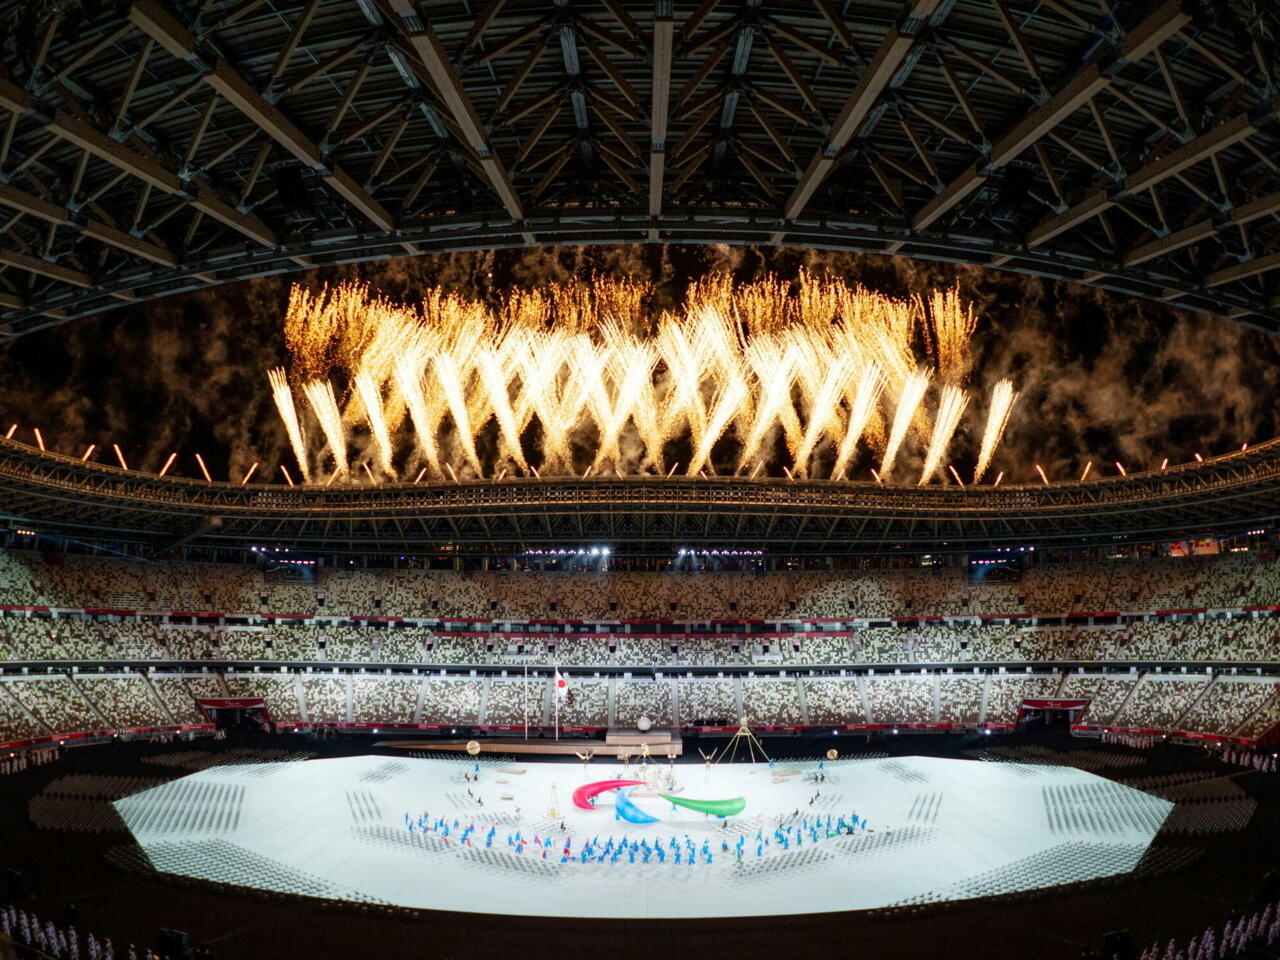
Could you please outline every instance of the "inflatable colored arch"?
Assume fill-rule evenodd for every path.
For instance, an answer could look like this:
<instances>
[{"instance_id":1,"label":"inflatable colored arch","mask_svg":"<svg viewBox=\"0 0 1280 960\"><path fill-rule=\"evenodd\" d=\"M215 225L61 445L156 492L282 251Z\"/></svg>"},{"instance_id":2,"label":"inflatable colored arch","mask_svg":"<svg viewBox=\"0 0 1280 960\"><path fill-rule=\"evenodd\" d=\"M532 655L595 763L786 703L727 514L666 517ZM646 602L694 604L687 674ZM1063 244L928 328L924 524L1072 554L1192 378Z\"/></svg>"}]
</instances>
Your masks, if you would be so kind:
<instances>
[{"instance_id":1,"label":"inflatable colored arch","mask_svg":"<svg viewBox=\"0 0 1280 960\"><path fill-rule=\"evenodd\" d=\"M629 822L639 824L653 823L658 821L658 818L647 813L634 803L630 798L630 794L633 787L623 787L618 790L615 801L615 811L620 818Z\"/></svg>"},{"instance_id":2,"label":"inflatable colored arch","mask_svg":"<svg viewBox=\"0 0 1280 960\"><path fill-rule=\"evenodd\" d=\"M745 809L746 801L744 797L740 797L721 800L701 800L686 798L665 794L659 794L662 798L677 806L720 817L726 817L738 814Z\"/></svg>"},{"instance_id":3,"label":"inflatable colored arch","mask_svg":"<svg viewBox=\"0 0 1280 960\"><path fill-rule=\"evenodd\" d=\"M609 780L589 783L576 789L572 795L572 800L575 806L582 809L591 810L595 807L590 802L591 798L601 793L625 787L639 786L644 785L644 781L632 780Z\"/></svg>"}]
</instances>

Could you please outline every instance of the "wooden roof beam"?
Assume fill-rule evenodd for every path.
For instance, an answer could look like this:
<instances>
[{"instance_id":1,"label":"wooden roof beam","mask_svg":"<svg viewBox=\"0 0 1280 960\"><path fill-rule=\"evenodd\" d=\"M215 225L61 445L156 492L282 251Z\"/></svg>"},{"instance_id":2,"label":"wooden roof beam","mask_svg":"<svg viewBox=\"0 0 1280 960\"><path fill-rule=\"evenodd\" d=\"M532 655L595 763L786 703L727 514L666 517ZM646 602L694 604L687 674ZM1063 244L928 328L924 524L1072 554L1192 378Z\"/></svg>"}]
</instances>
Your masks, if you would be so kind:
<instances>
[{"instance_id":1,"label":"wooden roof beam","mask_svg":"<svg viewBox=\"0 0 1280 960\"><path fill-rule=\"evenodd\" d=\"M843 47L856 50L856 43L842 15L830 4L829 0L813 0L814 5L828 25L836 41Z\"/></svg>"},{"instance_id":2,"label":"wooden roof beam","mask_svg":"<svg viewBox=\"0 0 1280 960\"><path fill-rule=\"evenodd\" d=\"M510 123L515 121L506 118L503 113L535 68L547 49L543 43L533 46L500 94L494 106L494 119L501 118L503 123Z\"/></svg>"},{"instance_id":3,"label":"wooden roof beam","mask_svg":"<svg viewBox=\"0 0 1280 960\"><path fill-rule=\"evenodd\" d=\"M1027 234L1027 246L1037 246L1114 206L1124 197L1145 191L1166 179L1174 176L1202 160L1243 140L1257 132L1260 123L1280 110L1280 95L1276 95L1257 115L1240 114L1150 162L1125 177L1118 188L1110 193L1102 190L1095 191L1067 210L1045 219Z\"/></svg>"},{"instance_id":4,"label":"wooden roof beam","mask_svg":"<svg viewBox=\"0 0 1280 960\"><path fill-rule=\"evenodd\" d=\"M32 256L8 249L0 249L0 265L11 267L77 287L86 289L95 287L94 278L88 274Z\"/></svg>"},{"instance_id":5,"label":"wooden roof beam","mask_svg":"<svg viewBox=\"0 0 1280 960\"><path fill-rule=\"evenodd\" d=\"M273 83L281 78L287 67L289 62L301 41L303 35L309 26L322 0L308 0L292 28L289 36L278 52L270 74Z\"/></svg>"},{"instance_id":6,"label":"wooden roof beam","mask_svg":"<svg viewBox=\"0 0 1280 960\"><path fill-rule=\"evenodd\" d=\"M9 184L0 183L0 204L51 224L71 227L86 235L107 245L165 266L176 267L179 260L172 252L161 246L139 239L107 223L92 219L80 221L70 209L28 194Z\"/></svg>"},{"instance_id":7,"label":"wooden roof beam","mask_svg":"<svg viewBox=\"0 0 1280 960\"><path fill-rule=\"evenodd\" d=\"M383 0L390 13L389 17L411 45L464 137L468 148L474 153L487 180L510 216L517 221L525 219L523 209L504 164L490 146L482 123L470 97L461 82L435 31L419 19L411 0Z\"/></svg>"},{"instance_id":8,"label":"wooden roof beam","mask_svg":"<svg viewBox=\"0 0 1280 960\"><path fill-rule=\"evenodd\" d=\"M790 169L794 171L797 167L797 161L784 136L765 111L753 100L749 99L747 103L748 108L777 150L787 159Z\"/></svg>"},{"instance_id":9,"label":"wooden roof beam","mask_svg":"<svg viewBox=\"0 0 1280 960\"><path fill-rule=\"evenodd\" d=\"M1028 113L1003 135L994 141L988 154L946 185L940 193L919 210L912 220L912 229L926 229L982 186L994 172L1010 163L1070 115L1112 84L1115 71L1125 64L1141 59L1192 20L1184 11L1181 0L1167 0L1162 5L1130 32L1122 43L1114 60L1106 65L1094 62L1075 74L1042 104Z\"/></svg>"},{"instance_id":10,"label":"wooden roof beam","mask_svg":"<svg viewBox=\"0 0 1280 960\"><path fill-rule=\"evenodd\" d=\"M268 247L278 247L279 240L275 232L254 215L242 213L222 199L211 185L201 181L186 182L180 176L151 157L118 142L85 121L59 110L49 119L39 115L47 130L126 174L133 176L167 194L186 196L193 207L207 216ZM31 95L4 77L0 75L0 105L18 113L36 111L36 104Z\"/></svg>"},{"instance_id":11,"label":"wooden roof beam","mask_svg":"<svg viewBox=\"0 0 1280 960\"><path fill-rule=\"evenodd\" d=\"M586 40L583 44L588 53L605 75L610 79L614 86L627 102L633 106L639 106L641 96L616 67L608 54L598 45L590 40Z\"/></svg>"},{"instance_id":12,"label":"wooden roof beam","mask_svg":"<svg viewBox=\"0 0 1280 960\"><path fill-rule=\"evenodd\" d=\"M890 28L832 125L826 144L815 154L786 203L783 216L789 220L797 218L833 168L839 155L858 132L880 96L909 55L923 26L941 4L943 0L914 0L899 23Z\"/></svg>"},{"instance_id":13,"label":"wooden roof beam","mask_svg":"<svg viewBox=\"0 0 1280 960\"><path fill-rule=\"evenodd\" d=\"M313 169L330 187L376 226L387 231L395 229L395 220L387 210L338 165L326 165L320 147L311 140L278 109L266 100L233 64L219 57L212 64L212 70L203 74L203 81L301 162ZM177 58L194 62L202 59L195 36L156 0L135 0L130 11L131 20L144 32Z\"/></svg>"},{"instance_id":14,"label":"wooden roof beam","mask_svg":"<svg viewBox=\"0 0 1280 960\"><path fill-rule=\"evenodd\" d=\"M1205 277L1204 286L1210 288L1245 279L1280 268L1280 251L1261 257L1255 257L1232 266L1211 273Z\"/></svg>"},{"instance_id":15,"label":"wooden roof beam","mask_svg":"<svg viewBox=\"0 0 1280 960\"><path fill-rule=\"evenodd\" d=\"M464 52L480 42L484 33L502 8L505 0L490 0L475 19L464 40L462 46Z\"/></svg>"},{"instance_id":16,"label":"wooden roof beam","mask_svg":"<svg viewBox=\"0 0 1280 960\"><path fill-rule=\"evenodd\" d=\"M1029 76L1039 83L1042 79L1042 73L1036 58L1023 36L1019 25L1003 0L992 0L992 4L998 16L1005 28L1013 45L1024 65Z\"/></svg>"},{"instance_id":17,"label":"wooden roof beam","mask_svg":"<svg viewBox=\"0 0 1280 960\"><path fill-rule=\"evenodd\" d=\"M618 0L601 0L602 3L629 37L634 40L640 40L642 36L642 30L640 26Z\"/></svg>"},{"instance_id":18,"label":"wooden roof beam","mask_svg":"<svg viewBox=\"0 0 1280 960\"><path fill-rule=\"evenodd\" d=\"M656 217L661 214L666 144L669 114L671 70L673 54L674 30L671 0L658 0L653 25L653 59L651 109L651 134L649 176L649 217Z\"/></svg>"},{"instance_id":19,"label":"wooden roof beam","mask_svg":"<svg viewBox=\"0 0 1280 960\"><path fill-rule=\"evenodd\" d=\"M1132 267L1206 239L1227 227L1243 225L1264 217L1280 213L1280 192L1266 195L1234 207L1219 219L1205 219L1134 248L1127 252L1122 259L1124 266Z\"/></svg>"}]
</instances>

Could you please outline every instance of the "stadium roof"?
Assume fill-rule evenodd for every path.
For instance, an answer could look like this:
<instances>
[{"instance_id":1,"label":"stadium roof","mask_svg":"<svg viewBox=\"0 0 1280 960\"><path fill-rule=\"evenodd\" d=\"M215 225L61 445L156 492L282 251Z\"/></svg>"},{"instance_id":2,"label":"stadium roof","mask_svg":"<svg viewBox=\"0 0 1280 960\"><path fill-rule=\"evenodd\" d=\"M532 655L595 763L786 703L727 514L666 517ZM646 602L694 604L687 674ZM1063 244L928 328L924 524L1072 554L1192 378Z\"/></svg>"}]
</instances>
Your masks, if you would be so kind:
<instances>
[{"instance_id":1,"label":"stadium roof","mask_svg":"<svg viewBox=\"0 0 1280 960\"><path fill-rule=\"evenodd\" d=\"M1276 8L1271 4L1057 0L490 0L201 0L39 3L0 0L0 338L130 302L257 275L443 250L611 242L773 243L960 261L1074 280L1280 329L1280 208Z\"/></svg>"},{"instance_id":2,"label":"stadium roof","mask_svg":"<svg viewBox=\"0 0 1280 960\"><path fill-rule=\"evenodd\" d=\"M284 546L319 553L391 554L445 552L505 554L548 548L607 546L619 554L670 556L681 548L760 549L776 555L813 556L982 549L1005 546L1060 546L1150 541L1243 533L1280 516L1280 439L1224 456L1154 472L1072 483L970 487L882 487L874 483L732 478L655 477L481 480L472 482L323 487L220 483L141 473L44 452L12 441L0 440L0 521L44 535L144 544L158 554L182 544L243 548Z\"/></svg>"}]
</instances>

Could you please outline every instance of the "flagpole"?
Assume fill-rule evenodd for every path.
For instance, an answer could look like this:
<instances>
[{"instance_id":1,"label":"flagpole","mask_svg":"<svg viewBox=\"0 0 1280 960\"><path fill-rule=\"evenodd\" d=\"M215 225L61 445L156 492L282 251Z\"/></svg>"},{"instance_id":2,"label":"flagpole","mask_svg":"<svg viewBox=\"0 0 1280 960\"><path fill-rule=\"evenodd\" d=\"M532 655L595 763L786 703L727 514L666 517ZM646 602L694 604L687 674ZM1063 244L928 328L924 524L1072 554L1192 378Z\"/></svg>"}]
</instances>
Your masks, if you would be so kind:
<instances>
[{"instance_id":1,"label":"flagpole","mask_svg":"<svg viewBox=\"0 0 1280 960\"><path fill-rule=\"evenodd\" d=\"M553 689L553 695L555 703L555 740L558 741L559 737L559 713L560 691L558 685ZM559 678L558 667L558 663L555 668L555 676Z\"/></svg>"},{"instance_id":2,"label":"flagpole","mask_svg":"<svg viewBox=\"0 0 1280 960\"><path fill-rule=\"evenodd\" d=\"M526 660L524 667L523 707L524 725L524 737L527 741L529 732L528 713L528 664Z\"/></svg>"}]
</instances>

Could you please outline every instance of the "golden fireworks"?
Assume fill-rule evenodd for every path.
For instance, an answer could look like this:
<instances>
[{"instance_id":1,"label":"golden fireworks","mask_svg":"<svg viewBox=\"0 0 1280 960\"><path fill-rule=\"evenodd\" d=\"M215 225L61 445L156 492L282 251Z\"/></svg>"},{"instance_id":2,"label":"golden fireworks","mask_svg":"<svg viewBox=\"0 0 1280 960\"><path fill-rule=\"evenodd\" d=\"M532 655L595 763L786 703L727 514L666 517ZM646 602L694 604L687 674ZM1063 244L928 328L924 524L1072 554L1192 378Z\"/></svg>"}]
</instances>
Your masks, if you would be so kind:
<instances>
[{"instance_id":1,"label":"golden fireworks","mask_svg":"<svg viewBox=\"0 0 1280 960\"><path fill-rule=\"evenodd\" d=\"M289 386L284 369L273 369L267 373L278 411L285 425L292 449L305 482L310 482L310 471L306 448L292 392Z\"/></svg>"},{"instance_id":2,"label":"golden fireworks","mask_svg":"<svg viewBox=\"0 0 1280 960\"><path fill-rule=\"evenodd\" d=\"M927 370L919 369L910 374L900 390L896 411L882 458L879 473L880 477L887 477L891 473L900 449L929 385L929 376Z\"/></svg>"},{"instance_id":3,"label":"golden fireworks","mask_svg":"<svg viewBox=\"0 0 1280 960\"><path fill-rule=\"evenodd\" d=\"M911 300L890 298L834 278L803 274L793 286L773 277L740 286L721 275L694 283L680 312L650 312L651 289L633 281L599 279L511 293L494 305L433 288L413 307L395 305L356 283L292 292L284 326L292 371L270 370L271 391L305 482L327 461L334 477L407 478L594 472L670 474L669 445L676 442L687 474L725 472L755 476L768 464L789 458L788 474L844 478L861 445L881 453L879 478L887 480L906 443L926 445L920 484L946 475L941 466L969 401L965 390L976 315L954 289ZM1007 380L993 390L976 480L985 473L1017 396ZM307 402L311 417L302 417L290 378ZM931 418L925 398L935 384L940 398ZM308 442L307 425L324 438L323 450ZM916 344L922 343L931 364L920 366Z\"/></svg>"},{"instance_id":4,"label":"golden fireworks","mask_svg":"<svg viewBox=\"0 0 1280 960\"><path fill-rule=\"evenodd\" d=\"M962 389L948 383L943 389L919 484L927 484L939 467L968 402L968 397Z\"/></svg>"},{"instance_id":5,"label":"golden fireworks","mask_svg":"<svg viewBox=\"0 0 1280 960\"><path fill-rule=\"evenodd\" d=\"M999 380L992 390L987 419L974 476L974 483L980 482L988 469L995 451L1002 437L1018 395L1009 379Z\"/></svg>"}]
</instances>

